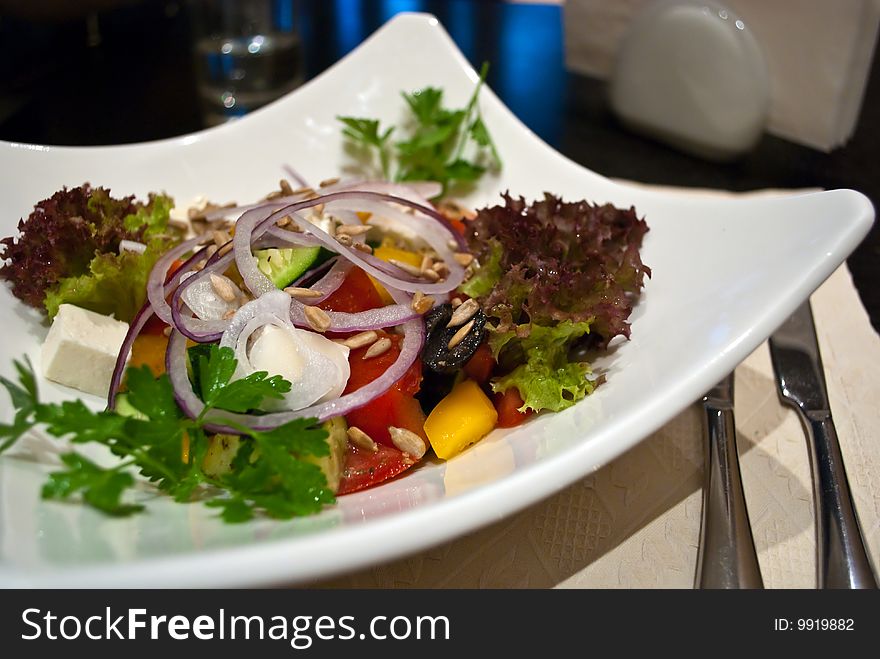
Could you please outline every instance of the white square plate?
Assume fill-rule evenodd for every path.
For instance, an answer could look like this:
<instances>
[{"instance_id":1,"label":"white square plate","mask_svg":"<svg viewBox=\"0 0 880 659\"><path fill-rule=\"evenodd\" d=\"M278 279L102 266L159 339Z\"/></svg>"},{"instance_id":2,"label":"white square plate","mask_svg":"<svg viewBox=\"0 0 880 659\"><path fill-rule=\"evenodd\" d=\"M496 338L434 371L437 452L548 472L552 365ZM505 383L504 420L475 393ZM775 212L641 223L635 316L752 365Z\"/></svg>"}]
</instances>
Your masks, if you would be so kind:
<instances>
[{"instance_id":1,"label":"white square plate","mask_svg":"<svg viewBox=\"0 0 880 659\"><path fill-rule=\"evenodd\" d=\"M483 114L505 162L500 176L485 180L467 201L476 206L497 202L503 190L532 199L546 192L635 208L650 224L642 256L654 273L633 316L632 337L599 364L609 376L596 393L563 413L543 415L512 431L497 431L449 463L428 463L401 478L374 489L344 497L320 515L288 522L258 520L242 525L224 525L203 505L178 505L143 489L148 512L128 519L110 519L79 505L40 501L39 491L51 462L45 439L33 438L16 455L0 457L0 586L235 586L304 581L382 561L435 544L501 518L560 489L620 455L695 400L762 342L853 250L872 225L874 210L865 196L847 189L803 195L726 200L657 192L615 183L564 158L538 139L486 89L481 98ZM182 200L203 193L214 199L247 201L264 193L279 178L281 165L288 162L312 181L337 176L346 162L336 115L374 116L395 123L404 112L400 92L431 85L443 88L450 103L464 103L478 78L433 16L414 14L396 17L336 66L291 94L236 123L174 139L145 144L94 148L68 148L0 143L0 234L13 235L18 219L59 188L88 182L109 187L118 195L163 190ZM0 304L9 311L0 348L0 372L11 375L12 360L27 355L39 365L39 346L47 330L37 313L20 303L0 286ZM54 401L72 397L72 391L41 381L43 396ZM0 421L8 421L11 409L5 394L0 405Z\"/></svg>"}]
</instances>

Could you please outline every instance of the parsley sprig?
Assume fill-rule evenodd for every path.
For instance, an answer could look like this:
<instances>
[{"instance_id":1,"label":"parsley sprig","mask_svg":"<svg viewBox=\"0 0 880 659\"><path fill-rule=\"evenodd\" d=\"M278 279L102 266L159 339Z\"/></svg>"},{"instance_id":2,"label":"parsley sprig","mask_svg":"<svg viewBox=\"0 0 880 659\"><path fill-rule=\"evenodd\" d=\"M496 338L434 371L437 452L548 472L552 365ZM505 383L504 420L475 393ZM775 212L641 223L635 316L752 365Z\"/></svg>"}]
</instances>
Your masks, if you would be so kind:
<instances>
[{"instance_id":1,"label":"parsley sprig","mask_svg":"<svg viewBox=\"0 0 880 659\"><path fill-rule=\"evenodd\" d=\"M342 131L352 146L368 154L377 154L384 178L399 181L432 180L442 184L444 193L453 185L473 183L478 180L489 167L501 168L501 160L480 113L478 98L488 70L488 64L483 64L479 81L465 108L453 110L443 107L443 90L432 87L427 87L413 93L401 93L412 114L408 137L392 144L391 139L395 126L382 130L379 120L347 116L336 117L343 125ZM396 170L392 173L392 160L396 160Z\"/></svg>"},{"instance_id":2,"label":"parsley sprig","mask_svg":"<svg viewBox=\"0 0 880 659\"><path fill-rule=\"evenodd\" d=\"M86 504L112 516L127 516L143 510L142 505L127 502L126 494L136 486L133 470L154 483L157 488L181 503L207 499L207 505L220 509L221 517L228 522L244 522L261 513L280 520L313 513L335 500L321 468L303 458L328 456L327 432L312 419L298 419L268 431L255 431L229 422L245 436L233 460L232 470L222 475L208 475L201 467L213 438L206 429L207 412L214 410L245 412L256 408L267 398L281 399L292 385L282 378L261 371L233 381L237 361L232 350L214 345L191 354L196 389L205 403L205 410L195 420L186 417L176 403L170 381L165 373L156 379L147 366L127 369L127 401L135 413L126 416L114 411L94 412L79 400L53 404L41 403L31 362L15 362L17 382L0 376L0 382L9 394L16 412L11 423L0 424L0 452L6 450L34 426L43 426L48 434L74 445L91 443L105 446L121 460L111 468L98 465L74 449L60 454L63 469L50 474L41 492L46 499L68 500L77 496Z\"/></svg>"}]
</instances>

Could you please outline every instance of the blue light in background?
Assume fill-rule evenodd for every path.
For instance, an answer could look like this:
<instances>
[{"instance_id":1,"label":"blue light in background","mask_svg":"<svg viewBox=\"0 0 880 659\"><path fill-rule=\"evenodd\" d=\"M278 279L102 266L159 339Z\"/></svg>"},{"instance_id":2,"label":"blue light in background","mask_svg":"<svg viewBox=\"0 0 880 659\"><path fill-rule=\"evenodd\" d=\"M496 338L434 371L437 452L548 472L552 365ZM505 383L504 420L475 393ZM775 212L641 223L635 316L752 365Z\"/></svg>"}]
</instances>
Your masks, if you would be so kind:
<instances>
[{"instance_id":1,"label":"blue light in background","mask_svg":"<svg viewBox=\"0 0 880 659\"><path fill-rule=\"evenodd\" d=\"M273 5L273 23L279 31L285 32L289 32L293 30L294 21L293 0L274 0Z\"/></svg>"},{"instance_id":2,"label":"blue light in background","mask_svg":"<svg viewBox=\"0 0 880 659\"><path fill-rule=\"evenodd\" d=\"M468 60L473 62L476 55L475 28L476 17L475 12L476 3L469 0L448 0L446 20L447 27L456 44Z\"/></svg>"},{"instance_id":3,"label":"blue light in background","mask_svg":"<svg viewBox=\"0 0 880 659\"><path fill-rule=\"evenodd\" d=\"M364 30L362 4L360 0L333 0L336 14L336 38L338 46L338 53L340 57L354 49L366 36Z\"/></svg>"},{"instance_id":4,"label":"blue light in background","mask_svg":"<svg viewBox=\"0 0 880 659\"><path fill-rule=\"evenodd\" d=\"M498 94L516 115L547 142L554 144L558 142L561 127L557 119L562 113L565 80L564 69L562 12L560 7L544 5L527 6L521 5L516 10L502 13L503 26L498 61L491 63L497 75L493 76Z\"/></svg>"},{"instance_id":5,"label":"blue light in background","mask_svg":"<svg viewBox=\"0 0 880 659\"><path fill-rule=\"evenodd\" d=\"M402 12L414 12L423 11L425 2L422 0L384 0L381 4L381 18L384 23L396 14Z\"/></svg>"}]
</instances>

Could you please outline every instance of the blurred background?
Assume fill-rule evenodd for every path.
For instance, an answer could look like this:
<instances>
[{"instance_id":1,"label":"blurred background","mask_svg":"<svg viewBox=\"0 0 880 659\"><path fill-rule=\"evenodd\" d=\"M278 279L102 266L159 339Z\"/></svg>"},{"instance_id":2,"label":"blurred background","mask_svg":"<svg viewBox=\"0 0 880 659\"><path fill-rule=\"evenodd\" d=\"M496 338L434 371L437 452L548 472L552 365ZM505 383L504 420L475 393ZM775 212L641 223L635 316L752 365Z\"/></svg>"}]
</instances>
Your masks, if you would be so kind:
<instances>
[{"instance_id":1,"label":"blurred background","mask_svg":"<svg viewBox=\"0 0 880 659\"><path fill-rule=\"evenodd\" d=\"M666 24L656 17L641 27L637 44L649 43L652 33L663 46L646 56L629 42L646 11L668 10L675 2L575 0L507 3L496 0L187 0L0 0L0 140L59 145L91 145L139 142L184 134L241 116L321 73L394 15L405 10L435 13L474 67L491 61L488 84L526 125L563 154L604 175L651 183L741 190L810 187L858 189L880 204L880 101L876 44L880 0L737 0L697 3L707 18L698 21L672 16ZM644 106L637 97L611 94L648 67L667 63L681 74L670 46L677 28L692 48L702 45L706 60L743 73L734 113L725 113L718 134L743 121L745 133L720 158L681 139L670 139L660 117L628 115L627 110ZM876 226L848 263L876 330L880 325L880 232ZM759 48L750 50L742 39L723 41L728 31L738 38L737 30L751 33ZM706 95L715 82L704 67L692 79L704 75ZM620 66L624 53L633 64L628 71ZM708 40L690 39L699 32ZM710 39L721 36L718 48Z\"/></svg>"}]
</instances>

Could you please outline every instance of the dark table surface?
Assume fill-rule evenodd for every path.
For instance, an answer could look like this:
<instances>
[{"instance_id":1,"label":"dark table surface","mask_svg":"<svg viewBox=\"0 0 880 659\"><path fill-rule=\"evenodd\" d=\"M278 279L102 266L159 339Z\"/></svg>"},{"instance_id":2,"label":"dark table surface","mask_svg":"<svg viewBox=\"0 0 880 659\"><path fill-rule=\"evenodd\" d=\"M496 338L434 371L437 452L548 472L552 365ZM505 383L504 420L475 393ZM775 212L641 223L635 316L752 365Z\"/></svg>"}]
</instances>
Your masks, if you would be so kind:
<instances>
[{"instance_id":1,"label":"dark table surface","mask_svg":"<svg viewBox=\"0 0 880 659\"><path fill-rule=\"evenodd\" d=\"M537 134L570 158L604 175L652 183L740 190L794 187L854 188L866 194L876 205L880 199L880 70L875 61L856 133L847 145L830 153L822 153L767 135L749 155L729 164L708 163L631 133L619 125L607 107L604 82L566 72L564 65L562 8L554 5L528 5L476 0L287 0L302 38L306 78L315 76L350 50L396 12L403 10L430 11L439 17L471 63L492 62L488 82L505 103ZM175 0L130 0L115 8L57 19L0 12L0 139L44 144L89 145L138 142L188 133L202 128L190 38L191 21L186 3ZM847 263L876 330L880 327L880 233L877 223Z\"/></svg>"}]
</instances>

